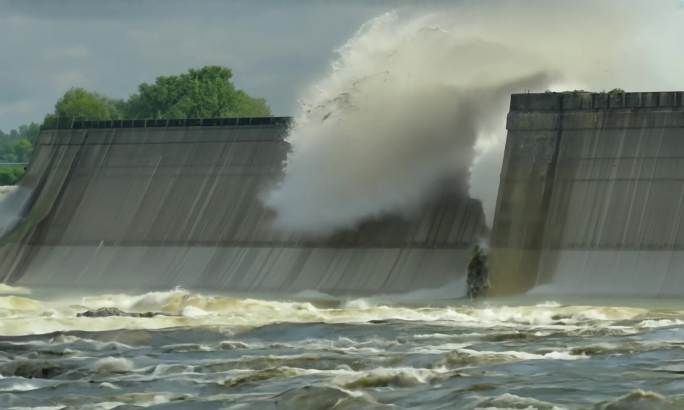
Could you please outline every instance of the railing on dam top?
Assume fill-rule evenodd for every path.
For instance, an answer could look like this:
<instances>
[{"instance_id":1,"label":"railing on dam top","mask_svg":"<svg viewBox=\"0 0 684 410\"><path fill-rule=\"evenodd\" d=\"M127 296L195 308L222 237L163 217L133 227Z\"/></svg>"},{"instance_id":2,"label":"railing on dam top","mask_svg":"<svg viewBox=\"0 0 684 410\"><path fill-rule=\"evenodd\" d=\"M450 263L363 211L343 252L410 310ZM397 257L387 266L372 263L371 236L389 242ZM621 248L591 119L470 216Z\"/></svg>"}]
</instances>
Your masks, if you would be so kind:
<instances>
[{"instance_id":1,"label":"railing on dam top","mask_svg":"<svg viewBox=\"0 0 684 410\"><path fill-rule=\"evenodd\" d=\"M637 109L661 109L684 108L684 92L624 92L620 90L616 91L596 93L583 91L561 92L531 93L513 94L511 98L510 111L561 111L604 110Z\"/></svg>"},{"instance_id":2,"label":"railing on dam top","mask_svg":"<svg viewBox=\"0 0 684 410\"><path fill-rule=\"evenodd\" d=\"M72 129L113 128L147 128L170 127L205 127L228 126L261 126L265 125L284 126L288 126L291 122L291 117L232 117L228 118L207 118L201 119L197 118L179 119L159 119L127 120L87 120L67 118L58 118L46 121L41 128L45 130L54 129Z\"/></svg>"}]
</instances>

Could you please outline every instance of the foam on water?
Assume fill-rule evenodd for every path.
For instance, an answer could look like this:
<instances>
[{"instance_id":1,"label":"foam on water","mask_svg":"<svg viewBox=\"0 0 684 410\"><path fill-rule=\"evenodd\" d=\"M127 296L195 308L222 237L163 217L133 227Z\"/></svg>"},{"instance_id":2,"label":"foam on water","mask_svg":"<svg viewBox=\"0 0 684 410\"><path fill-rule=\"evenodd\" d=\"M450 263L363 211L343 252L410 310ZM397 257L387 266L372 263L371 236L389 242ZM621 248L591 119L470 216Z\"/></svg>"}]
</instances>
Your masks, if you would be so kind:
<instances>
[{"instance_id":1,"label":"foam on water","mask_svg":"<svg viewBox=\"0 0 684 410\"><path fill-rule=\"evenodd\" d=\"M0 296L0 408L30 408L53 405L76 409L163 406L170 408L247 408L251 409L288 408L341 408L494 409L588 409L639 408L641 404L663 408L680 404L676 384L663 383L681 372L681 339L684 335L684 306L652 309L629 305L567 304L558 301L505 303L495 300L476 305L466 300L450 300L437 307L413 301L411 305L375 299L341 300L312 295L313 299L276 300L200 294L181 289L128 295L123 293L65 297L30 288L30 293ZM153 317L76 317L77 313L100 307L115 307L125 312L160 312ZM615 368L624 368L625 390L614 383ZM576 374L592 374L590 386ZM638 381L642 391L631 388Z\"/></svg>"},{"instance_id":2,"label":"foam on water","mask_svg":"<svg viewBox=\"0 0 684 410\"><path fill-rule=\"evenodd\" d=\"M511 306L492 304L430 307L426 306L413 307L369 298L344 301L327 300L322 306L305 300L269 300L198 294L181 289L175 289L164 292L151 292L137 295L111 294L48 301L35 299L26 294L0 296L0 315L5 318L0 324L0 334L9 335L32 334L82 329L86 325L93 330L108 330L122 328L135 328L156 329L175 326L193 325L258 326L280 322L306 323L311 322L342 323L361 323L373 320L396 320L434 322L443 325L466 325L474 328L503 327L524 327L570 329L580 329L588 326L619 327L616 323L641 318L632 328L656 328L682 324L679 319L665 319L653 320L648 317L648 309L636 307L592 306L568 306L553 302L527 306ZM149 312L158 314L151 317L137 318L121 316L94 318L76 317L77 312L112 306L126 312Z\"/></svg>"},{"instance_id":3,"label":"foam on water","mask_svg":"<svg viewBox=\"0 0 684 410\"><path fill-rule=\"evenodd\" d=\"M21 295L30 294L30 290L27 289L27 288L15 286L11 286L4 283L0 283L0 295Z\"/></svg>"},{"instance_id":4,"label":"foam on water","mask_svg":"<svg viewBox=\"0 0 684 410\"><path fill-rule=\"evenodd\" d=\"M94 364L94 368L95 372L100 373L123 373L131 371L133 368L133 364L131 360L124 358L108 357L100 359Z\"/></svg>"}]
</instances>

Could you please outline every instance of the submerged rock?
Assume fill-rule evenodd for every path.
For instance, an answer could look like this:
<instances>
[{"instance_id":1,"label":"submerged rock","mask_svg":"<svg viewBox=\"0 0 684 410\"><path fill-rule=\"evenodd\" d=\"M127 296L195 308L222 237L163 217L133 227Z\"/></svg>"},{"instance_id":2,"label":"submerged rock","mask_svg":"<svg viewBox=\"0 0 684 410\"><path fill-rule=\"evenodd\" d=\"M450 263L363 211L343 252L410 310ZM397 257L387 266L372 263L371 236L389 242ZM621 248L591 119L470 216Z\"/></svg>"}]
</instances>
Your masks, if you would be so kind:
<instances>
[{"instance_id":1,"label":"submerged rock","mask_svg":"<svg viewBox=\"0 0 684 410\"><path fill-rule=\"evenodd\" d=\"M84 311L86 312L77 313L76 317L88 317L92 318L117 316L124 317L147 318L158 316L168 316L170 315L160 312L144 312L140 313L136 312L126 312L114 307L104 307L97 309Z\"/></svg>"}]
</instances>

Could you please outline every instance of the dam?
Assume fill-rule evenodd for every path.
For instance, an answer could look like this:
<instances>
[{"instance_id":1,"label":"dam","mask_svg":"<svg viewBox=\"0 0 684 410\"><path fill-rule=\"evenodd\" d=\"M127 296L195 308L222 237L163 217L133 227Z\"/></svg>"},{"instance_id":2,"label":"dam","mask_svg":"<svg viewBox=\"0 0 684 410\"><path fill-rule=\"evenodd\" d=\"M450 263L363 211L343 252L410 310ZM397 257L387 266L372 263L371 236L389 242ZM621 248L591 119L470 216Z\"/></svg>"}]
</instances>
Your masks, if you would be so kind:
<instances>
[{"instance_id":1,"label":"dam","mask_svg":"<svg viewBox=\"0 0 684 410\"><path fill-rule=\"evenodd\" d=\"M681 374L682 299L545 297L492 298L475 304L427 290L406 297L340 298L336 295L410 290L438 285L459 276L466 263L467 245L483 227L479 202L446 188L413 215L389 216L322 239L274 229L272 212L262 206L258 195L281 177L289 148L285 139L287 118L162 122L77 123L43 131L28 173L10 197L23 211L1 243L3 283L0 287L0 408L201 408L298 409L317 408L414 409L483 408L590 409L683 408ZM491 254L492 292L500 294L559 288L573 292L648 292L659 295L677 291L679 244L666 241L679 234L680 163L681 96L622 95L605 105L606 95L514 95ZM331 297L302 288L337 293ZM286 295L262 294L258 291L280 291Z\"/></svg>"},{"instance_id":2,"label":"dam","mask_svg":"<svg viewBox=\"0 0 684 410\"><path fill-rule=\"evenodd\" d=\"M491 240L492 248L491 264L492 294L506 294L533 291L550 294L667 296L684 295L684 92L610 93L571 92L567 93L518 94L512 96L507 125L508 133Z\"/></svg>"},{"instance_id":3,"label":"dam","mask_svg":"<svg viewBox=\"0 0 684 410\"><path fill-rule=\"evenodd\" d=\"M290 118L247 118L70 122L42 129L30 166L18 190L31 193L22 206L18 221L0 242L0 281L23 286L142 290L168 289L177 286L195 289L264 292L295 292L311 290L335 294L369 294L405 292L420 288L435 288L462 279L472 246L487 234L481 202L451 188L447 181L442 189L413 214L390 215L366 221L357 227L318 238L274 228L274 212L262 206L261 196L281 178L289 146L285 139Z\"/></svg>"},{"instance_id":4,"label":"dam","mask_svg":"<svg viewBox=\"0 0 684 410\"><path fill-rule=\"evenodd\" d=\"M282 178L290 146L285 138L292 120L286 117L129 121L71 122L42 130L31 164L18 189L0 206L22 208L0 243L0 281L32 287L50 286L150 290L179 286L196 289L294 293L309 290L338 294L402 293L424 288L437 288L456 281L462 283L473 245L489 236L491 296L525 293L664 296L684 294L684 92L623 93L551 92L538 94L515 94L511 96L507 137L493 227L486 227L481 203L454 187L465 186L461 181L445 181L442 188L413 213L369 219L354 228L319 237L276 229L274 212L263 205L262 197Z\"/></svg>"}]
</instances>

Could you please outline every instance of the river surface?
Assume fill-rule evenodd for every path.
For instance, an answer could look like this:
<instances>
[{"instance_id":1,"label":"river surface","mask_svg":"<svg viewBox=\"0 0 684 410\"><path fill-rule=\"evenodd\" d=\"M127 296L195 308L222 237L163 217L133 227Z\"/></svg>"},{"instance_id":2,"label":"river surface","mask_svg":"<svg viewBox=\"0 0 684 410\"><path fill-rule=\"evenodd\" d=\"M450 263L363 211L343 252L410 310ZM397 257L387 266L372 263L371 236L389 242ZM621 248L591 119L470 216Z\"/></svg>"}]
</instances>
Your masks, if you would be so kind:
<instances>
[{"instance_id":1,"label":"river surface","mask_svg":"<svg viewBox=\"0 0 684 410\"><path fill-rule=\"evenodd\" d=\"M684 409L684 302L664 300L546 301L527 298L470 303L462 300L342 300L314 293L288 298L253 298L195 293L180 289L140 294L68 295L63 291L31 290L0 285L0 409L403 409ZM77 313L103 307L116 307L127 312L163 312L151 318L115 317L76 317Z\"/></svg>"}]
</instances>

